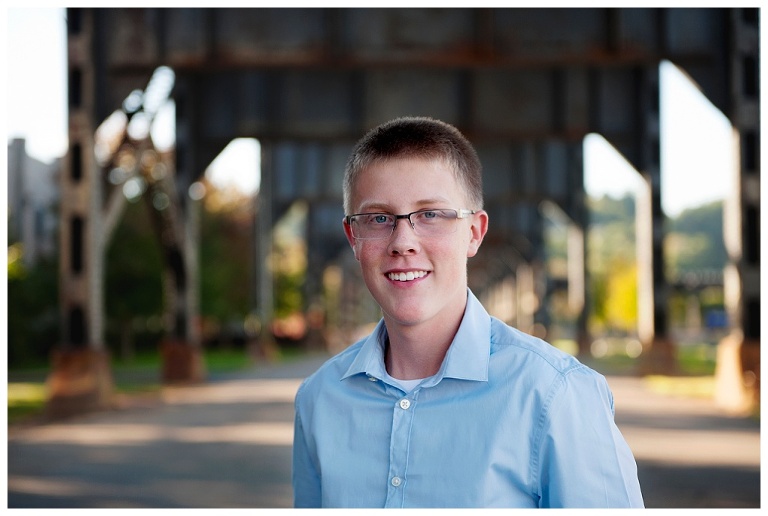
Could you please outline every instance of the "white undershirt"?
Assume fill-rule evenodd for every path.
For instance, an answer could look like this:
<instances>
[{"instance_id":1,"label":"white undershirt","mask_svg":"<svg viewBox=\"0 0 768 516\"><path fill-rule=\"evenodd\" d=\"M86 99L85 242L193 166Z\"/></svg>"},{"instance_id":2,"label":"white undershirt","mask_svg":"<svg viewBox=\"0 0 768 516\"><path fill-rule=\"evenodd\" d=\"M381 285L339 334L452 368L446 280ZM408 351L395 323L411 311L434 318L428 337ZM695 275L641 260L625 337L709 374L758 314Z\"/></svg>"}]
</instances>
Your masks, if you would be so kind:
<instances>
[{"instance_id":1,"label":"white undershirt","mask_svg":"<svg viewBox=\"0 0 768 516\"><path fill-rule=\"evenodd\" d=\"M397 379L392 377L387 372L388 379L395 385L401 388L404 392L409 393L413 391L425 378L409 380L405 380Z\"/></svg>"}]
</instances>

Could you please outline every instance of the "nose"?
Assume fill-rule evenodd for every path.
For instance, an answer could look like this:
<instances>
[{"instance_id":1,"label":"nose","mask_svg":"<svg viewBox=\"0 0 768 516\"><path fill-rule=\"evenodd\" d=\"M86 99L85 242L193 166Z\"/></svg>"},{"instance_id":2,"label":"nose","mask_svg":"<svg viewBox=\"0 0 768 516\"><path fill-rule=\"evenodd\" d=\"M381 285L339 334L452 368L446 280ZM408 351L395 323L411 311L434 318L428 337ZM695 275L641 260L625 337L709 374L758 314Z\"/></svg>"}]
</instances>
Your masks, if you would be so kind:
<instances>
[{"instance_id":1,"label":"nose","mask_svg":"<svg viewBox=\"0 0 768 516\"><path fill-rule=\"evenodd\" d=\"M390 240L388 248L389 253L393 255L399 255L412 254L418 252L419 246L419 242L413 226L410 220L406 215L395 220L395 225ZM399 224L400 218L405 219L405 224Z\"/></svg>"}]
</instances>

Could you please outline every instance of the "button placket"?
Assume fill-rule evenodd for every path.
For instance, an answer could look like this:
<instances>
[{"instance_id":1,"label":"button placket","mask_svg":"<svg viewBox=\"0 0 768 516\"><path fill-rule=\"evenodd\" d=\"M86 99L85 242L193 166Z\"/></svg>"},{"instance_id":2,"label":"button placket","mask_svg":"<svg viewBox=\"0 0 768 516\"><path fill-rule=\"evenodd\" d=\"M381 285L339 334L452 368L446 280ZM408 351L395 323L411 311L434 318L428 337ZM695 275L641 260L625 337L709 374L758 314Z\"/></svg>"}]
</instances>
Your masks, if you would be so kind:
<instances>
[{"instance_id":1,"label":"button placket","mask_svg":"<svg viewBox=\"0 0 768 516\"><path fill-rule=\"evenodd\" d=\"M389 485L387 491L386 507L402 507L404 503L407 466L410 445L411 427L414 415L414 402L406 397L394 400L390 452Z\"/></svg>"}]
</instances>

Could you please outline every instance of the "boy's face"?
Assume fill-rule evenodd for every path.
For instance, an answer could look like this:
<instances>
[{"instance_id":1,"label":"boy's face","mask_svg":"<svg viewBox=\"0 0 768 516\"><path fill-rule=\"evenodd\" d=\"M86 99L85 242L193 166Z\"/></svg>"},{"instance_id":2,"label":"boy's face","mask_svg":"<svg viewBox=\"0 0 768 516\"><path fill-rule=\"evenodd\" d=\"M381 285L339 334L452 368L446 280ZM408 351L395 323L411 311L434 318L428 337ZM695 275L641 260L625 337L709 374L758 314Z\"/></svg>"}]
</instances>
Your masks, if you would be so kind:
<instances>
[{"instance_id":1,"label":"boy's face","mask_svg":"<svg viewBox=\"0 0 768 516\"><path fill-rule=\"evenodd\" d=\"M356 258L360 263L366 285L382 309L387 324L410 326L424 323L455 324L461 319L466 303L467 273L467 258L475 255L487 230L488 217L484 210L463 219L454 219L455 232L439 237L418 236L406 219L399 219L393 233L387 238L376 240L357 240L352 237L350 228L345 222L344 229ZM451 168L440 160L403 158L375 163L361 172L352 194L353 213L385 212L392 214L405 214L424 209L470 209L465 191L458 183ZM400 273L415 272L413 280L399 281Z\"/></svg>"}]
</instances>

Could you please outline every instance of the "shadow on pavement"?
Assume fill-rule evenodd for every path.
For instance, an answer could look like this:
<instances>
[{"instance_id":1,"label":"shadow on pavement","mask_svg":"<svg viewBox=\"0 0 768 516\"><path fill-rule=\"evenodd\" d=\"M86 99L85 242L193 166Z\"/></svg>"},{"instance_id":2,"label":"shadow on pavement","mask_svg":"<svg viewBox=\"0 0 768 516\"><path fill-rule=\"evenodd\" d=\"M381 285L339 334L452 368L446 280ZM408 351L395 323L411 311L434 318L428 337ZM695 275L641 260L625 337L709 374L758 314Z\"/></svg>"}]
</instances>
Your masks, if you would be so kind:
<instances>
[{"instance_id":1,"label":"shadow on pavement","mask_svg":"<svg viewBox=\"0 0 768 516\"><path fill-rule=\"evenodd\" d=\"M85 415L65 421L8 429L8 507L20 508L288 508L292 503L290 476L294 394L300 382L326 359L322 356L277 366L262 366L246 372L215 377L204 385L164 389L160 398L150 403L127 404L123 409ZM725 416L703 400L673 399L646 391L640 378L608 377L616 402L616 421L635 454L647 508L760 507L759 421Z\"/></svg>"}]
</instances>

